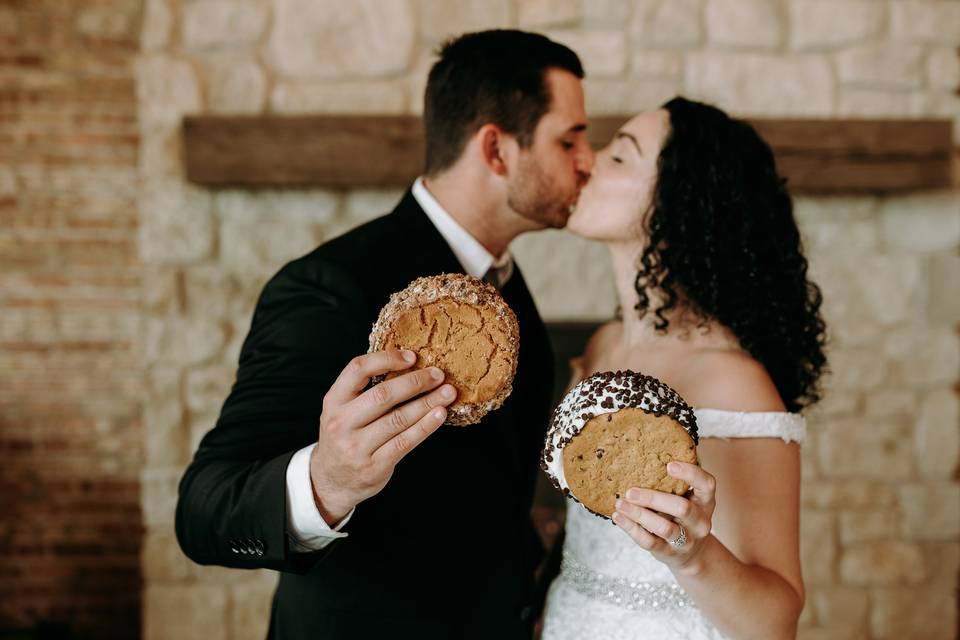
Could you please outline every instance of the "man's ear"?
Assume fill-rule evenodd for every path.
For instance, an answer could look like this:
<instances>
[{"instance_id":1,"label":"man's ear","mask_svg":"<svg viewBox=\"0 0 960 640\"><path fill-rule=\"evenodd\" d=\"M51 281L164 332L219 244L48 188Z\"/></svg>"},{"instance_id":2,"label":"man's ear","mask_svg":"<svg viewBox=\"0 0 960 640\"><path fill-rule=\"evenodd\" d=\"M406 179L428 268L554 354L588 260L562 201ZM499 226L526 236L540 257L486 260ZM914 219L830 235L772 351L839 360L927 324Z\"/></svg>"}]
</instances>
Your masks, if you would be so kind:
<instances>
[{"instance_id":1,"label":"man's ear","mask_svg":"<svg viewBox=\"0 0 960 640\"><path fill-rule=\"evenodd\" d=\"M513 139L503 132L500 128L493 124L486 124L478 131L481 153L485 163L496 175L503 176L507 175L508 169L506 158L507 148Z\"/></svg>"}]
</instances>

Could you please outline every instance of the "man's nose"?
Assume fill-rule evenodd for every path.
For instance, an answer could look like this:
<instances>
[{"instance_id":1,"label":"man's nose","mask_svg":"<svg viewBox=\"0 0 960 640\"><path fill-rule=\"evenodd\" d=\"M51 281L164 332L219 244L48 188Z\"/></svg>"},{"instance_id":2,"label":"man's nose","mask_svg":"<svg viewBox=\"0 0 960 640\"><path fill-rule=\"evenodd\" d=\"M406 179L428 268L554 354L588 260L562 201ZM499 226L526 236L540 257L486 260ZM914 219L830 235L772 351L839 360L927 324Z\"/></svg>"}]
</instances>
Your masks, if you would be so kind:
<instances>
[{"instance_id":1,"label":"man's nose","mask_svg":"<svg viewBox=\"0 0 960 640\"><path fill-rule=\"evenodd\" d=\"M589 177L595 162L595 155L593 150L589 144L585 144L585 150L578 157L578 161L577 170L585 176Z\"/></svg>"}]
</instances>

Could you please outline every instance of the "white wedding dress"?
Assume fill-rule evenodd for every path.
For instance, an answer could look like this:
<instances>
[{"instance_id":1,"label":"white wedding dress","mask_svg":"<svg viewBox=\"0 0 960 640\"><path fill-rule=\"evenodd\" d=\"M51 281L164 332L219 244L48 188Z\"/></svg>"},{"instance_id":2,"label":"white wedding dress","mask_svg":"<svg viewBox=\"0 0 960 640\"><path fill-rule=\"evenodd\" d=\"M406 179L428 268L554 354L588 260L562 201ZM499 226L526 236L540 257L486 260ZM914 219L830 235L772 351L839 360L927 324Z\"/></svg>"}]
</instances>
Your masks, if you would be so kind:
<instances>
[{"instance_id":1,"label":"white wedding dress","mask_svg":"<svg viewBox=\"0 0 960 640\"><path fill-rule=\"evenodd\" d=\"M622 639L660 640L714 640L725 638L700 612L695 604L681 588L668 568L609 521L595 516L578 503L568 500L561 572L550 587L545 610L542 640L593 640ZM796 414L775 412L743 413L710 409L695 409L700 438L772 437L802 444L806 431L805 419Z\"/></svg>"}]
</instances>

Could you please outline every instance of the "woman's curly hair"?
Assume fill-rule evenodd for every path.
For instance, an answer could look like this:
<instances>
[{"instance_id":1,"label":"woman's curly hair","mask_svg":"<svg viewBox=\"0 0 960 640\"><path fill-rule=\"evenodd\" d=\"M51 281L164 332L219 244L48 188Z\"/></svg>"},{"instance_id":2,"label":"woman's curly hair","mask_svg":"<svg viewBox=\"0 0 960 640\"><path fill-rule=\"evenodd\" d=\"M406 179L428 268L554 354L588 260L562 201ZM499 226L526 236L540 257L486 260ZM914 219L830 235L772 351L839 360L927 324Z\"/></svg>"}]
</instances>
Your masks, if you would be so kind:
<instances>
[{"instance_id":1,"label":"woman's curly hair","mask_svg":"<svg viewBox=\"0 0 960 640\"><path fill-rule=\"evenodd\" d=\"M731 329L742 347L766 368L788 410L795 412L820 400L818 380L825 367L825 325L819 312L823 297L818 287L807 279L808 268L785 180L777 174L772 151L748 123L731 118L718 108L677 97L666 103L671 128L658 159L659 174L649 214L644 222L649 241L641 255L635 285L640 298L636 308L641 317L652 311L656 329L666 331L669 324L667 313L681 300L701 319L701 325L712 319ZM657 308L651 308L651 293L657 293Z\"/></svg>"}]
</instances>

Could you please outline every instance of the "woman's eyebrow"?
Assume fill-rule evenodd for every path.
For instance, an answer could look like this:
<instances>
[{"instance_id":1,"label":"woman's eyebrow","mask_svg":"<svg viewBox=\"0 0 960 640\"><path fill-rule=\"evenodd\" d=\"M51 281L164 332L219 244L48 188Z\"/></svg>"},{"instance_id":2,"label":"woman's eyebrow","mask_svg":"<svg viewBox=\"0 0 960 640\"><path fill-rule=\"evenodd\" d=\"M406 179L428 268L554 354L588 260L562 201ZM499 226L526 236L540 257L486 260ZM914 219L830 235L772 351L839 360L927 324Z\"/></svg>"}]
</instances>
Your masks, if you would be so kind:
<instances>
[{"instance_id":1,"label":"woman's eyebrow","mask_svg":"<svg viewBox=\"0 0 960 640\"><path fill-rule=\"evenodd\" d=\"M631 134L624 131L618 131L616 135L616 139L627 138L632 141L637 150L640 155L643 155L641 150L640 145L636 137Z\"/></svg>"}]
</instances>

